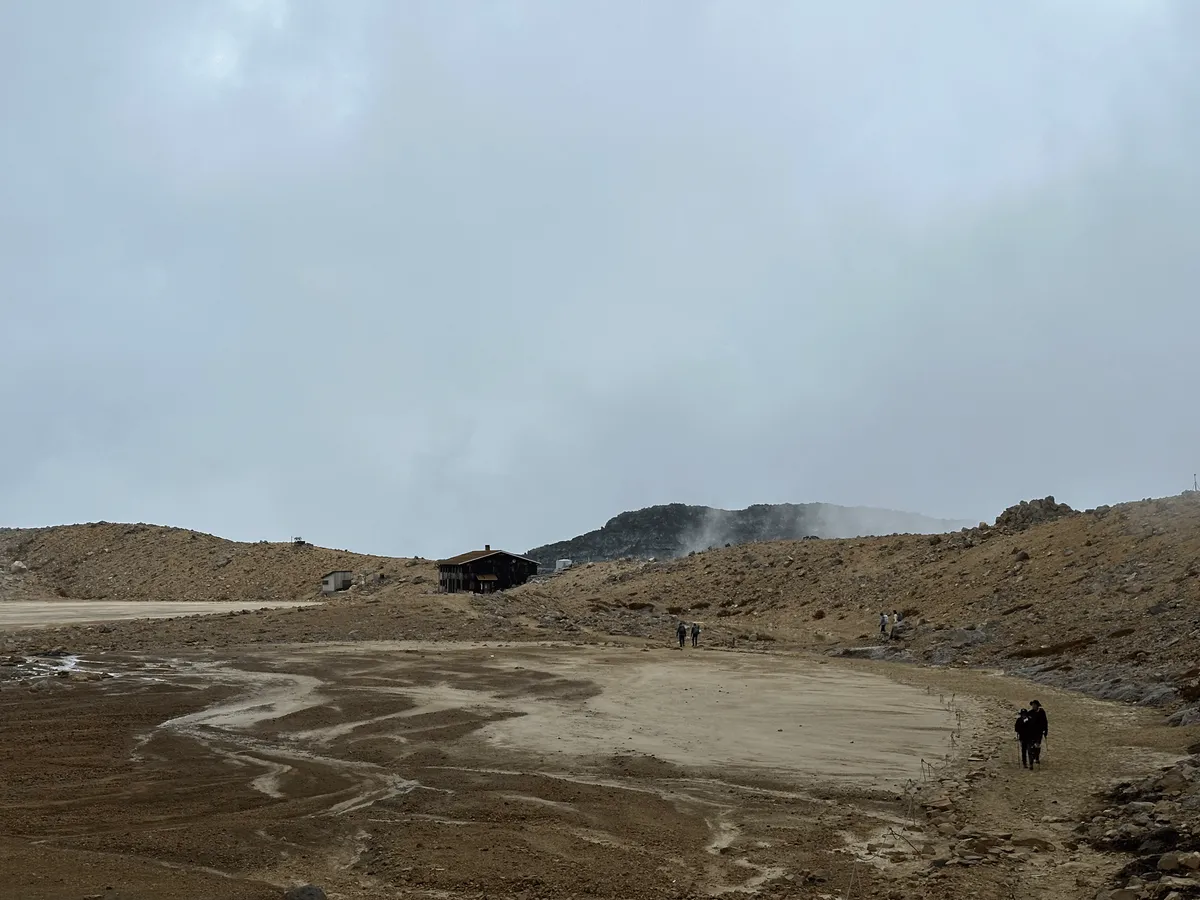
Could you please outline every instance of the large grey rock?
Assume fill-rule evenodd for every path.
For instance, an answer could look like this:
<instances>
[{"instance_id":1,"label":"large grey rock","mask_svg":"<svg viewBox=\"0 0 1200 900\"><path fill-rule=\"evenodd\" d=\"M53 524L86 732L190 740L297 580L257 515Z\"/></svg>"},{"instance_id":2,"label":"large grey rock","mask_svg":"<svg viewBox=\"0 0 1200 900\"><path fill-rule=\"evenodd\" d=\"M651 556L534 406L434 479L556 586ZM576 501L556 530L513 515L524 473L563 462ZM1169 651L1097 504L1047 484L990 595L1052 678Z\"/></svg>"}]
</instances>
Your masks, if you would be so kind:
<instances>
[{"instance_id":1,"label":"large grey rock","mask_svg":"<svg viewBox=\"0 0 1200 900\"><path fill-rule=\"evenodd\" d=\"M1200 724L1200 706L1193 706L1179 711L1168 717L1167 721L1169 725L1176 726L1187 726Z\"/></svg>"},{"instance_id":2,"label":"large grey rock","mask_svg":"<svg viewBox=\"0 0 1200 900\"><path fill-rule=\"evenodd\" d=\"M958 648L985 643L990 639L982 629L974 628L955 628L948 632L945 637L951 647Z\"/></svg>"},{"instance_id":3,"label":"large grey rock","mask_svg":"<svg viewBox=\"0 0 1200 900\"><path fill-rule=\"evenodd\" d=\"M1143 689L1129 683L1111 683L1096 693L1102 699L1120 702L1135 702L1143 696Z\"/></svg>"},{"instance_id":4,"label":"large grey rock","mask_svg":"<svg viewBox=\"0 0 1200 900\"><path fill-rule=\"evenodd\" d=\"M907 660L911 658L911 653L904 649L887 646L865 646L863 647L848 647L830 651L829 655L849 658L879 660Z\"/></svg>"},{"instance_id":5,"label":"large grey rock","mask_svg":"<svg viewBox=\"0 0 1200 900\"><path fill-rule=\"evenodd\" d=\"M1143 697L1138 701L1139 705L1155 707L1167 706L1175 699L1177 692L1173 687L1167 686L1158 686L1147 689Z\"/></svg>"},{"instance_id":6,"label":"large grey rock","mask_svg":"<svg viewBox=\"0 0 1200 900\"><path fill-rule=\"evenodd\" d=\"M326 893L319 887L310 884L289 889L284 895L284 900L328 900Z\"/></svg>"}]
</instances>

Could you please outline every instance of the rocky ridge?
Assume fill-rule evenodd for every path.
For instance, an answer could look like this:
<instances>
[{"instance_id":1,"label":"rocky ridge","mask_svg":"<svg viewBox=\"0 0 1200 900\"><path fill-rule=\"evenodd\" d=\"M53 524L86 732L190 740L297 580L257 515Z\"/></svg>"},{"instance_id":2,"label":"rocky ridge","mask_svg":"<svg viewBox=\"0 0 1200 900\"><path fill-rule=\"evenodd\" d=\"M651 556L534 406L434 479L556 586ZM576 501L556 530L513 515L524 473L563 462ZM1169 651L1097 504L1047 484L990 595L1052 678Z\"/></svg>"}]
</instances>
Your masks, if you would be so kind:
<instances>
[{"instance_id":1,"label":"rocky ridge","mask_svg":"<svg viewBox=\"0 0 1200 900\"><path fill-rule=\"evenodd\" d=\"M531 549L525 554L552 569L556 560L565 558L578 562L609 561L625 557L667 559L693 551L758 542L815 538L843 538L878 534L951 532L969 523L888 510L817 503L799 504L757 504L737 511L675 503L621 513L608 521L603 527L574 538Z\"/></svg>"}]
</instances>

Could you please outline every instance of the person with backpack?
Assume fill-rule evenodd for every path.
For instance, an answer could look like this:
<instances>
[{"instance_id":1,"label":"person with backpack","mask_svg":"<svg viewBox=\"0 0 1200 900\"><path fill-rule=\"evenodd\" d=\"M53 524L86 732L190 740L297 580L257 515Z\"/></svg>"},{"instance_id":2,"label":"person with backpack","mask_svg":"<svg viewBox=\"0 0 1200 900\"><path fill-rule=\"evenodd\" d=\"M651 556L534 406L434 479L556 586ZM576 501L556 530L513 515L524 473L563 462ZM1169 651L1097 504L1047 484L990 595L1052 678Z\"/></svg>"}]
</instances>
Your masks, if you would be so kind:
<instances>
[{"instance_id":1,"label":"person with backpack","mask_svg":"<svg viewBox=\"0 0 1200 900\"><path fill-rule=\"evenodd\" d=\"M1040 760L1040 743L1042 736L1041 726L1035 716L1027 708L1022 708L1017 718L1014 728L1020 744L1022 767L1032 769Z\"/></svg>"},{"instance_id":2,"label":"person with backpack","mask_svg":"<svg viewBox=\"0 0 1200 900\"><path fill-rule=\"evenodd\" d=\"M1034 721L1038 729L1038 738L1039 744L1043 739L1048 737L1048 721L1046 713L1039 701L1036 699L1030 702L1029 714Z\"/></svg>"},{"instance_id":3,"label":"person with backpack","mask_svg":"<svg viewBox=\"0 0 1200 900\"><path fill-rule=\"evenodd\" d=\"M684 647L687 635L687 626L683 621L679 621L676 631L680 649L682 650Z\"/></svg>"},{"instance_id":4,"label":"person with backpack","mask_svg":"<svg viewBox=\"0 0 1200 900\"><path fill-rule=\"evenodd\" d=\"M698 646L698 640L701 629L698 622L692 622L690 630L691 644L694 649Z\"/></svg>"}]
</instances>

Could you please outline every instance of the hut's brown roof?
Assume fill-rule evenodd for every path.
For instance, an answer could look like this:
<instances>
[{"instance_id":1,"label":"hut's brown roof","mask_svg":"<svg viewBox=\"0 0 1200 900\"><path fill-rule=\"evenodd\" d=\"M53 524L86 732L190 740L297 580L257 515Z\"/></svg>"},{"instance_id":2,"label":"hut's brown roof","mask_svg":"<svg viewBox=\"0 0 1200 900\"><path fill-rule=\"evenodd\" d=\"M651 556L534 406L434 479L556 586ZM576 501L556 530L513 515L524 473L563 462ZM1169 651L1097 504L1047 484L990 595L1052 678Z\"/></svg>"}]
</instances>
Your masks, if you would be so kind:
<instances>
[{"instance_id":1,"label":"hut's brown roof","mask_svg":"<svg viewBox=\"0 0 1200 900\"><path fill-rule=\"evenodd\" d=\"M533 563L538 561L502 550L476 550L438 561L438 566L452 566L463 565L490 556L500 554L510 556Z\"/></svg>"}]
</instances>

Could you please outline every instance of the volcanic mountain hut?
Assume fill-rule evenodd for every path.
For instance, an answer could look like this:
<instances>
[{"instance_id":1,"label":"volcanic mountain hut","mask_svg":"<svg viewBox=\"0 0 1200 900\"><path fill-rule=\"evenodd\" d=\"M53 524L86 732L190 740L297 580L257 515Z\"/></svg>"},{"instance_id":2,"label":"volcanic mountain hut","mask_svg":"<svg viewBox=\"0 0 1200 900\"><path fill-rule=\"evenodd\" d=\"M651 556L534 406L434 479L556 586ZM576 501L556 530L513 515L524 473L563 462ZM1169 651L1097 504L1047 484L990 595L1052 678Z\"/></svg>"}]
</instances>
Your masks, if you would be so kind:
<instances>
[{"instance_id":1,"label":"volcanic mountain hut","mask_svg":"<svg viewBox=\"0 0 1200 900\"><path fill-rule=\"evenodd\" d=\"M439 561L439 589L443 592L471 591L478 593L488 593L502 590L522 584L538 572L538 561L500 550L492 550L489 544L484 549L465 553Z\"/></svg>"}]
</instances>

